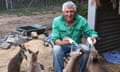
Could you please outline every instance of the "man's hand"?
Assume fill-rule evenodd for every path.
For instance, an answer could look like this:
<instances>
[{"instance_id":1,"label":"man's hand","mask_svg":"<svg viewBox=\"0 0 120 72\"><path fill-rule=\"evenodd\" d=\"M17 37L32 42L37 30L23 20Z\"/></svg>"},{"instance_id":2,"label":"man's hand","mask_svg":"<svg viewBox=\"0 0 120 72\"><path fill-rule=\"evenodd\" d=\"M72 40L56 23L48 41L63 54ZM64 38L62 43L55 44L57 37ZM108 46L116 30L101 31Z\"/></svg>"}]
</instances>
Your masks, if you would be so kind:
<instances>
[{"instance_id":1,"label":"man's hand","mask_svg":"<svg viewBox=\"0 0 120 72\"><path fill-rule=\"evenodd\" d=\"M88 43L92 45L95 44L96 44L96 38L92 38L88 37L87 39Z\"/></svg>"},{"instance_id":2,"label":"man's hand","mask_svg":"<svg viewBox=\"0 0 120 72\"><path fill-rule=\"evenodd\" d=\"M56 40L55 44L56 43L58 45L63 45L68 44L72 42L72 41L73 40L68 37L64 37L63 40Z\"/></svg>"},{"instance_id":3,"label":"man's hand","mask_svg":"<svg viewBox=\"0 0 120 72\"><path fill-rule=\"evenodd\" d=\"M63 40L64 44L69 44L70 42L69 38L70 39L69 37L64 37L64 38Z\"/></svg>"},{"instance_id":4,"label":"man's hand","mask_svg":"<svg viewBox=\"0 0 120 72\"><path fill-rule=\"evenodd\" d=\"M96 45L96 38L91 38L91 39L94 45L95 43Z\"/></svg>"}]
</instances>

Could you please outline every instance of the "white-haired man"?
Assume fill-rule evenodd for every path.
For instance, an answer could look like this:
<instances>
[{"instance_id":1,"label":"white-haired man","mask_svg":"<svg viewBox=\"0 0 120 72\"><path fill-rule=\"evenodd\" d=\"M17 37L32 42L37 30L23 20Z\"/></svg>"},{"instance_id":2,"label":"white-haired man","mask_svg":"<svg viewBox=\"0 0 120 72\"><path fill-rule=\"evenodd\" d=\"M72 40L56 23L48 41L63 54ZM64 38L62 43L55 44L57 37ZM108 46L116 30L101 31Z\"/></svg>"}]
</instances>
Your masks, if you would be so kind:
<instances>
[{"instance_id":1,"label":"white-haired man","mask_svg":"<svg viewBox=\"0 0 120 72\"><path fill-rule=\"evenodd\" d=\"M75 41L77 45L75 47L74 45L74 50L76 50L79 43L80 45L81 41L83 31L86 35L87 35L92 38L93 43L96 43L96 37L98 37L98 36L97 32L96 32L90 28L85 18L84 18L76 13L77 10L75 9L77 9L75 4L71 1L66 1L68 2L63 3L62 8L63 15L56 17L53 19L52 28L52 41L56 44L53 47L53 61L55 72L62 72L62 71L64 67L64 58L66 55L67 54L70 52L70 47L71 49L69 38L70 38ZM81 68L81 72L84 72L84 66L86 62L86 58L88 57L84 56L82 59L80 66Z\"/></svg>"}]
</instances>

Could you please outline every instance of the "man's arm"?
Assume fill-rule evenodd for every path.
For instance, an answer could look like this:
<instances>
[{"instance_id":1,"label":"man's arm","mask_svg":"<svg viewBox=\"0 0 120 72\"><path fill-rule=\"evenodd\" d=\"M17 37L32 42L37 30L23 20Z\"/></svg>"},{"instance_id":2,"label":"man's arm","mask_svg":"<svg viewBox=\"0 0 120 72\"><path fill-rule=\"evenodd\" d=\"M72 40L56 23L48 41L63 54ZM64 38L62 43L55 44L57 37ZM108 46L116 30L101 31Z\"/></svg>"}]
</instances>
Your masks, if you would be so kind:
<instances>
[{"instance_id":1,"label":"man's arm","mask_svg":"<svg viewBox=\"0 0 120 72\"><path fill-rule=\"evenodd\" d=\"M96 43L96 39L98 36L97 32L95 31L91 28L90 27L86 19L84 18L82 18L82 25L83 23L82 28L84 33L89 37L91 37L91 39L94 45Z\"/></svg>"},{"instance_id":2,"label":"man's arm","mask_svg":"<svg viewBox=\"0 0 120 72\"><path fill-rule=\"evenodd\" d=\"M97 32L92 29L89 25L86 19L84 18L82 18L82 23L81 21L82 25L82 29L85 34L92 38L97 38L98 36Z\"/></svg>"},{"instance_id":3,"label":"man's arm","mask_svg":"<svg viewBox=\"0 0 120 72\"><path fill-rule=\"evenodd\" d=\"M58 19L55 18L53 21L52 26L52 41L57 45L64 45L69 43L68 39L66 37L62 40L60 39L61 37L60 36L59 25L60 27Z\"/></svg>"}]
</instances>

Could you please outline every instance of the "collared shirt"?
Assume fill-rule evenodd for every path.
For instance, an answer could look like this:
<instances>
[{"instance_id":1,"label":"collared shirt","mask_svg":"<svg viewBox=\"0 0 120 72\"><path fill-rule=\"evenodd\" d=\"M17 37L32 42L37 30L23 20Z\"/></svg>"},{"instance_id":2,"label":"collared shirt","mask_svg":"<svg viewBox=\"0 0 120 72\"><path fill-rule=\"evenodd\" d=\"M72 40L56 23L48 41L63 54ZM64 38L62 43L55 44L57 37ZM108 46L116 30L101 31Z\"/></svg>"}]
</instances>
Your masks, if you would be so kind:
<instances>
[{"instance_id":1,"label":"collared shirt","mask_svg":"<svg viewBox=\"0 0 120 72\"><path fill-rule=\"evenodd\" d=\"M88 23L85 18L84 18L81 16L76 14L74 20L73 24L74 25L70 26L67 24L63 15L56 17L53 19L52 28L52 39L54 43L57 39L63 40L62 39L65 37L69 37L75 41L75 42L79 44L80 42L81 44L82 34L83 32L90 37L98 37L97 31L96 33L93 29L91 29Z\"/></svg>"}]
</instances>

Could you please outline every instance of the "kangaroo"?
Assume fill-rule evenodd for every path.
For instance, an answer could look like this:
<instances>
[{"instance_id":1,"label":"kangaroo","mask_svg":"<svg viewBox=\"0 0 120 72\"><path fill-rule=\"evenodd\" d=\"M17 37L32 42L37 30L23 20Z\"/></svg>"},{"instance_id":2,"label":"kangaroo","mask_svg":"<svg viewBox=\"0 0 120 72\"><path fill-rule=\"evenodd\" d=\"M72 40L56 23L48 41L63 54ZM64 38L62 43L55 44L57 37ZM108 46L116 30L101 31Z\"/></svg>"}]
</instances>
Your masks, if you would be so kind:
<instances>
[{"instance_id":1,"label":"kangaroo","mask_svg":"<svg viewBox=\"0 0 120 72\"><path fill-rule=\"evenodd\" d=\"M24 52L26 51L26 48L24 46L20 45L18 46L20 46L20 50L10 61L8 65L8 72L20 72L20 66L24 58L27 59L27 57Z\"/></svg>"},{"instance_id":2,"label":"kangaroo","mask_svg":"<svg viewBox=\"0 0 120 72\"><path fill-rule=\"evenodd\" d=\"M97 50L93 47L90 53L90 54L87 67L87 72L108 72L102 61L103 61L102 57L98 54Z\"/></svg>"},{"instance_id":3,"label":"kangaroo","mask_svg":"<svg viewBox=\"0 0 120 72\"><path fill-rule=\"evenodd\" d=\"M63 70L63 72L80 72L80 61L81 57L85 54L83 53L87 53L87 51L83 50L79 45L79 47L76 52L71 52L70 56L71 56L67 64Z\"/></svg>"},{"instance_id":4,"label":"kangaroo","mask_svg":"<svg viewBox=\"0 0 120 72\"><path fill-rule=\"evenodd\" d=\"M37 57L39 52L40 51L34 52L29 49L28 50L28 51L31 55L31 60L29 64L30 65L29 69L30 68L28 72L44 72L44 66L41 64L37 62L38 57L37 59Z\"/></svg>"}]
</instances>

